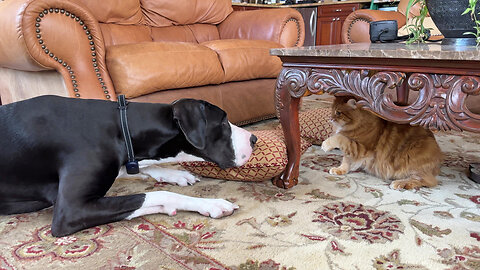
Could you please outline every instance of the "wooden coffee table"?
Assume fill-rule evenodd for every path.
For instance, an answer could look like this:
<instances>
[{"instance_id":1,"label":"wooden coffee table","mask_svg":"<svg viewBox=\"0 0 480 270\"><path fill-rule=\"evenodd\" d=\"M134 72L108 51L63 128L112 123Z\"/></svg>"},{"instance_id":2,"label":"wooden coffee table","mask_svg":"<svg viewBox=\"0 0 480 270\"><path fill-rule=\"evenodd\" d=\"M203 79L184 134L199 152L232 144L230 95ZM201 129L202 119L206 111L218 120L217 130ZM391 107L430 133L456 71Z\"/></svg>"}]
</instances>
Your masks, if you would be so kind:
<instances>
[{"instance_id":1,"label":"wooden coffee table","mask_svg":"<svg viewBox=\"0 0 480 270\"><path fill-rule=\"evenodd\" d=\"M272 49L271 54L280 57L283 62L283 68L277 80L275 99L277 109L286 139L288 163L284 172L273 180L277 187L288 188L295 186L298 182L300 155L300 134L298 118L299 102L302 97L311 94L329 93L335 95L352 95L360 99L358 103L364 108L375 113L385 119L398 123L408 123L435 130L444 131L448 130L480 132L480 114L472 113L466 106L466 97L480 95L480 48L447 46L436 44L407 45L396 43L373 44L360 43L297 48ZM409 97L414 92L417 97L408 103Z\"/></svg>"}]
</instances>

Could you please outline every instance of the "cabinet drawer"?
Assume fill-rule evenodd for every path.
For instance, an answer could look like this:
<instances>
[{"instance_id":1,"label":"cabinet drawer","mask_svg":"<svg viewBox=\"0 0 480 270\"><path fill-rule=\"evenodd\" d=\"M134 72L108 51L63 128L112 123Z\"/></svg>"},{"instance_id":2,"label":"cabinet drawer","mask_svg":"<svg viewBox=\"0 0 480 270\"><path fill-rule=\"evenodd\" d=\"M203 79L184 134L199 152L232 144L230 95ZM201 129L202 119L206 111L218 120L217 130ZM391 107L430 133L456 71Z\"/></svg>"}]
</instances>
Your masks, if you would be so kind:
<instances>
[{"instance_id":1,"label":"cabinet drawer","mask_svg":"<svg viewBox=\"0 0 480 270\"><path fill-rule=\"evenodd\" d=\"M347 16L354 11L358 9L359 9L359 4L339 4L335 5L330 5L320 6L318 13L318 16Z\"/></svg>"}]
</instances>

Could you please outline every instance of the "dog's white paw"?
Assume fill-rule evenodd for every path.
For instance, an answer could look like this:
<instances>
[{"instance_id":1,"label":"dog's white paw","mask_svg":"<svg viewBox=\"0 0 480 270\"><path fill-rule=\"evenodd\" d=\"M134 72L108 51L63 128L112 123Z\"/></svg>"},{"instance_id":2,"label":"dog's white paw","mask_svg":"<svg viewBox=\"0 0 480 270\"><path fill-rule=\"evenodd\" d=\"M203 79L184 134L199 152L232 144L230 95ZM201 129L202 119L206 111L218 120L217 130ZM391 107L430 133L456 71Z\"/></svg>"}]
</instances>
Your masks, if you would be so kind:
<instances>
[{"instance_id":1,"label":"dog's white paw","mask_svg":"<svg viewBox=\"0 0 480 270\"><path fill-rule=\"evenodd\" d=\"M192 185L200 180L195 176L189 172L185 171L178 170L166 168L158 167L151 166L144 169L141 172L148 175L156 180L156 181L169 183L176 184L180 186L185 186Z\"/></svg>"},{"instance_id":2,"label":"dog's white paw","mask_svg":"<svg viewBox=\"0 0 480 270\"><path fill-rule=\"evenodd\" d=\"M326 140L322 142L321 147L322 150L326 152L328 152L334 149L336 147L332 144L332 140L328 139L326 139Z\"/></svg>"},{"instance_id":3,"label":"dog's white paw","mask_svg":"<svg viewBox=\"0 0 480 270\"><path fill-rule=\"evenodd\" d=\"M219 218L231 215L235 210L239 208L239 206L223 199L198 199L202 202L198 202L195 211L205 216L209 216L213 218Z\"/></svg>"}]
</instances>

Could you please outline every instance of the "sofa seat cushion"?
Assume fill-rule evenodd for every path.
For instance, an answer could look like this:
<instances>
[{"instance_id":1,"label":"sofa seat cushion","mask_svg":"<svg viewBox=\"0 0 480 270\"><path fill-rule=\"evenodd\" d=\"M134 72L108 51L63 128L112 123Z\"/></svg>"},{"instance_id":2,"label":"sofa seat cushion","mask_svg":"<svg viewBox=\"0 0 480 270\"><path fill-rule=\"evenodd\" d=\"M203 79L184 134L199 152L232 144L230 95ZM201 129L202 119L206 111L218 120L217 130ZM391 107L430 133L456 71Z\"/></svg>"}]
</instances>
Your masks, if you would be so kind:
<instances>
[{"instance_id":1,"label":"sofa seat cushion","mask_svg":"<svg viewBox=\"0 0 480 270\"><path fill-rule=\"evenodd\" d=\"M204 46L192 43L176 42L145 42L147 43L128 44L112 46L107 48L106 60L108 69L116 90L116 94L124 94L127 98L131 98L155 92L160 90L191 87L196 86L212 84L218 84L224 82L224 73L216 52Z\"/></svg>"},{"instance_id":2,"label":"sofa seat cushion","mask_svg":"<svg viewBox=\"0 0 480 270\"><path fill-rule=\"evenodd\" d=\"M224 82L248 80L262 78L276 78L280 72L282 65L281 60L276 56L270 56L270 49L284 47L280 44L273 41L228 39L226 40L214 40L201 43L203 45L215 51L218 55L224 71L225 73Z\"/></svg>"}]
</instances>

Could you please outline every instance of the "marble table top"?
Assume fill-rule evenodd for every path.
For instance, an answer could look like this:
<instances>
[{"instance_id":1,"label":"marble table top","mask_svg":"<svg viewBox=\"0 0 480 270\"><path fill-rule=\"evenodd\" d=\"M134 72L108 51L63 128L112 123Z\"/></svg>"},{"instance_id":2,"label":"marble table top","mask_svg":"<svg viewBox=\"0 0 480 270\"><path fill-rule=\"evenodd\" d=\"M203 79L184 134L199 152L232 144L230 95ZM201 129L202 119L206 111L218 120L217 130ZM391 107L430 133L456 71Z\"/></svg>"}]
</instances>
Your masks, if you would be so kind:
<instances>
[{"instance_id":1,"label":"marble table top","mask_svg":"<svg viewBox=\"0 0 480 270\"><path fill-rule=\"evenodd\" d=\"M403 43L356 43L354 44L326 45L322 46L314 46L294 48L282 48L270 50L271 55L282 56L303 56L326 57L365 58L374 58L419 59L446 60L461 60L480 61L480 47L470 46L465 46L441 45L437 43L417 44L407 45Z\"/></svg>"}]
</instances>

